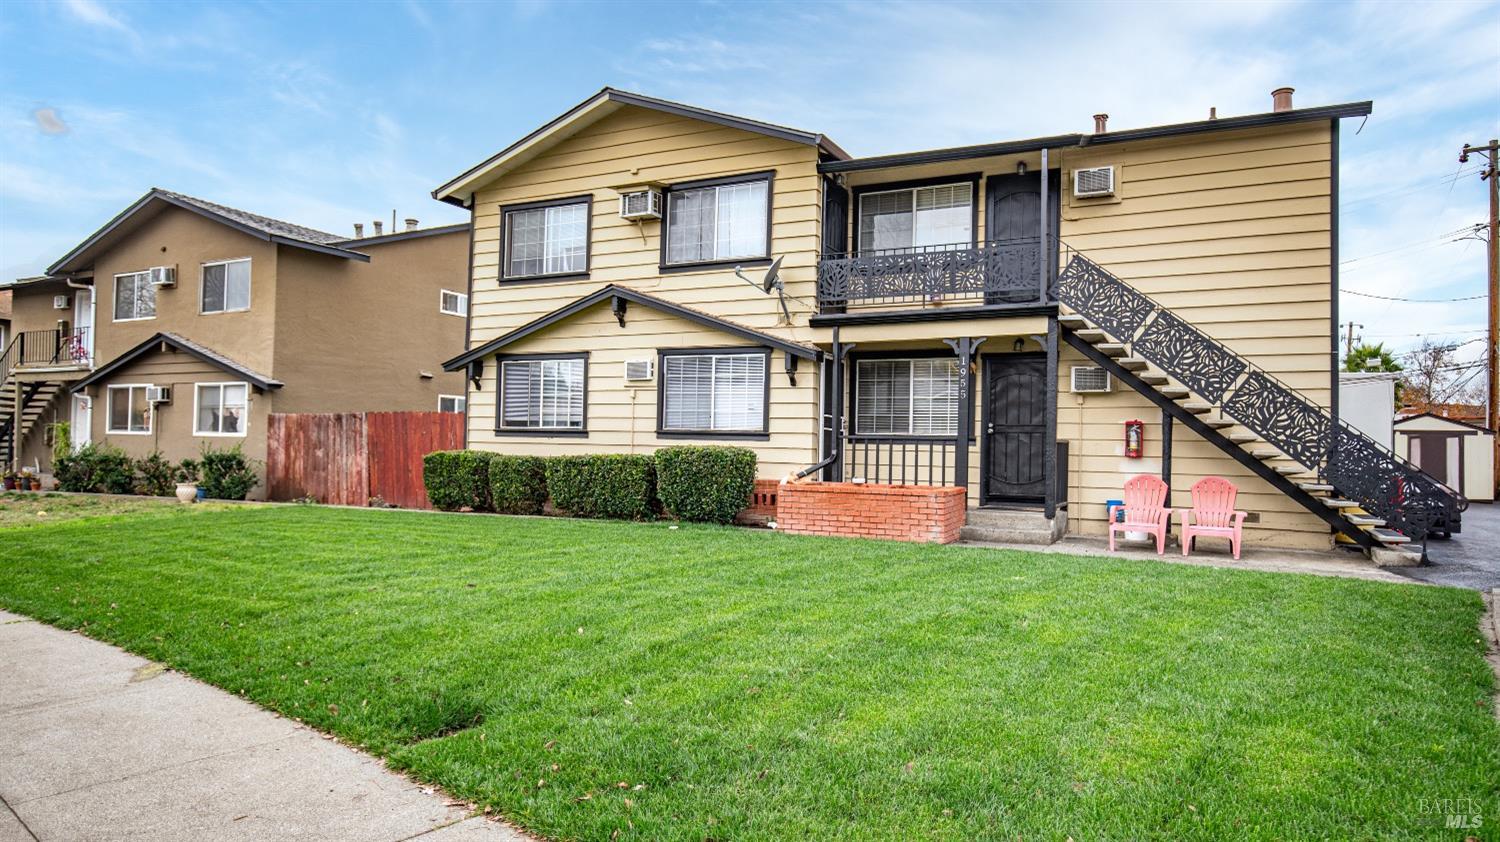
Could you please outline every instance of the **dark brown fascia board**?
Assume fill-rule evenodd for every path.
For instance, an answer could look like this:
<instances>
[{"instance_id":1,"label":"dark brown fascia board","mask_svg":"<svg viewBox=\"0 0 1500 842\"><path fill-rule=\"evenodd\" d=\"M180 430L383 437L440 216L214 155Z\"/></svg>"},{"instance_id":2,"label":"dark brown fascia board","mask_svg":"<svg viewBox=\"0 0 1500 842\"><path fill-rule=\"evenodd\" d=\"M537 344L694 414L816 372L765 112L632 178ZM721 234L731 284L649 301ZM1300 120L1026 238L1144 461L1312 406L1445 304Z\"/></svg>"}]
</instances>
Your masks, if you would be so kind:
<instances>
[{"instance_id":1,"label":"dark brown fascia board","mask_svg":"<svg viewBox=\"0 0 1500 842\"><path fill-rule=\"evenodd\" d=\"M679 317L798 357L816 361L822 356L820 351L690 309L659 298L614 285L609 285L578 299L482 345L443 363L444 370L450 372L462 369L470 363L490 356L506 346L604 301L617 298Z\"/></svg>"},{"instance_id":2,"label":"dark brown fascia board","mask_svg":"<svg viewBox=\"0 0 1500 842\"><path fill-rule=\"evenodd\" d=\"M1006 142L851 159L820 164L818 170L823 173L853 172L896 166L911 166L1024 153L1049 148L1102 145L1202 133L1304 122L1367 116L1373 111L1373 101L1358 102L1166 125L1096 134L1071 134Z\"/></svg>"},{"instance_id":3,"label":"dark brown fascia board","mask_svg":"<svg viewBox=\"0 0 1500 842\"><path fill-rule=\"evenodd\" d=\"M1463 427L1479 432L1490 434L1495 432L1486 427L1436 414L1431 412L1424 412L1408 416L1405 416L1394 421L1392 426L1398 426L1407 422L1423 418L1431 418Z\"/></svg>"},{"instance_id":4,"label":"dark brown fascia board","mask_svg":"<svg viewBox=\"0 0 1500 842\"><path fill-rule=\"evenodd\" d=\"M360 253L330 246L326 246L262 231L211 211L195 204L182 201L165 194L157 188L153 188L140 198L114 217L46 270L48 275L61 274L61 268L89 250L103 238L117 229L154 199L194 213L263 241L287 245L336 256L368 262L369 257Z\"/></svg>"},{"instance_id":5,"label":"dark brown fascia board","mask_svg":"<svg viewBox=\"0 0 1500 842\"><path fill-rule=\"evenodd\" d=\"M119 355L112 360L70 386L70 391L77 392L106 378L159 344L169 345L206 363L243 378L248 382L263 390L280 388L283 384L279 381L262 378L253 372L224 359L207 354L192 346L182 342L167 334L160 332Z\"/></svg>"},{"instance_id":6,"label":"dark brown fascia board","mask_svg":"<svg viewBox=\"0 0 1500 842\"><path fill-rule=\"evenodd\" d=\"M465 222L451 225L395 233L340 241L339 246L375 246L410 239L464 232L470 231L470 223Z\"/></svg>"},{"instance_id":7,"label":"dark brown fascia board","mask_svg":"<svg viewBox=\"0 0 1500 842\"><path fill-rule=\"evenodd\" d=\"M469 206L464 201L445 194L455 185L460 183L533 140L595 105L607 101L651 109L667 113L815 146L825 153L846 160L849 154L824 135L785 127L646 96L606 86L599 91L500 151L471 167L432 191L432 198L462 207Z\"/></svg>"}]
</instances>

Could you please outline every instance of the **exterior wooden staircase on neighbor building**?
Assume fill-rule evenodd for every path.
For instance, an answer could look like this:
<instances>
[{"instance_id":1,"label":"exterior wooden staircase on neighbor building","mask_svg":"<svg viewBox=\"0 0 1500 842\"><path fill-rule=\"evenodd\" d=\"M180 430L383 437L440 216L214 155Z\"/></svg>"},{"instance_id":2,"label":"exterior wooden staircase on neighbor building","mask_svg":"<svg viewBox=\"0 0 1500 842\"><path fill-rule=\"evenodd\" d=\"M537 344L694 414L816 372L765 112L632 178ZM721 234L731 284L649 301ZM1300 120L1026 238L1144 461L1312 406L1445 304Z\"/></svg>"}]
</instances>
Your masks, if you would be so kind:
<instances>
[{"instance_id":1,"label":"exterior wooden staircase on neighbor building","mask_svg":"<svg viewBox=\"0 0 1500 842\"><path fill-rule=\"evenodd\" d=\"M1056 297L1063 309L1058 321L1062 340L1328 524L1340 541L1374 552L1396 548L1455 530L1468 500L1342 421L1335 421L1328 411L1246 360L1079 253L1063 247L1064 267L1055 284Z\"/></svg>"},{"instance_id":2,"label":"exterior wooden staircase on neighbor building","mask_svg":"<svg viewBox=\"0 0 1500 842\"><path fill-rule=\"evenodd\" d=\"M0 467L15 468L14 460L20 445L40 421L45 411L66 388L67 384L84 376L90 369L91 362L85 329L23 331L0 354Z\"/></svg>"}]
</instances>

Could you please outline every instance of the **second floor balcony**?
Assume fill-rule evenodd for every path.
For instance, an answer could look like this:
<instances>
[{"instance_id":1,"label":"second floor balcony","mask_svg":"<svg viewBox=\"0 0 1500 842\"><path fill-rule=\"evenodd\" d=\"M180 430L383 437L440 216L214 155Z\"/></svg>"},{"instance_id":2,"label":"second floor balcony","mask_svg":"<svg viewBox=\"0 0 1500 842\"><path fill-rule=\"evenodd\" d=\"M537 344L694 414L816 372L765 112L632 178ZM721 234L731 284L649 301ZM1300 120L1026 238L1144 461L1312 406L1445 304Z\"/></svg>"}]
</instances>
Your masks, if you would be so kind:
<instances>
[{"instance_id":1,"label":"second floor balcony","mask_svg":"<svg viewBox=\"0 0 1500 842\"><path fill-rule=\"evenodd\" d=\"M14 374L68 372L84 372L89 370L93 363L92 341L87 328L27 330L18 333L0 353L0 383Z\"/></svg>"},{"instance_id":2,"label":"second floor balcony","mask_svg":"<svg viewBox=\"0 0 1500 842\"><path fill-rule=\"evenodd\" d=\"M1045 246L1040 238L1027 238L827 254L821 256L818 266L818 299L821 313L839 313L858 306L924 307L1044 304L1050 299L1049 287L1057 267L1057 248ZM1050 236L1046 243L1056 244Z\"/></svg>"}]
</instances>

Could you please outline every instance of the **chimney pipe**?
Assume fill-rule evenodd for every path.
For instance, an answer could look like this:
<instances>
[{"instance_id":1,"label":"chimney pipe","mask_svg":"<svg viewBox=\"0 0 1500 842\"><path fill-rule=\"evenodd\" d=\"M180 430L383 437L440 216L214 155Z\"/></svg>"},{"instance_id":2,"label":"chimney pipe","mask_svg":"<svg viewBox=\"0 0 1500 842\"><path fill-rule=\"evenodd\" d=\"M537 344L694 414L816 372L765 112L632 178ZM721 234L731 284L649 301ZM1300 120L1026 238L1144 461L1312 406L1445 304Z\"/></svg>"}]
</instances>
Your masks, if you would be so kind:
<instances>
[{"instance_id":1,"label":"chimney pipe","mask_svg":"<svg viewBox=\"0 0 1500 842\"><path fill-rule=\"evenodd\" d=\"M1294 92L1294 88L1290 87L1282 87L1272 91L1273 101L1273 112L1280 112L1289 111L1293 109L1293 103L1292 96Z\"/></svg>"},{"instance_id":2,"label":"chimney pipe","mask_svg":"<svg viewBox=\"0 0 1500 842\"><path fill-rule=\"evenodd\" d=\"M1217 120L1217 111L1216 107L1210 107L1209 120Z\"/></svg>"},{"instance_id":3,"label":"chimney pipe","mask_svg":"<svg viewBox=\"0 0 1500 842\"><path fill-rule=\"evenodd\" d=\"M379 220L374 220L373 223L374 236L381 236L383 233L383 223Z\"/></svg>"},{"instance_id":4,"label":"chimney pipe","mask_svg":"<svg viewBox=\"0 0 1500 842\"><path fill-rule=\"evenodd\" d=\"M406 231L415 231L418 227L419 221L415 218L405 218L405 227Z\"/></svg>"},{"instance_id":5,"label":"chimney pipe","mask_svg":"<svg viewBox=\"0 0 1500 842\"><path fill-rule=\"evenodd\" d=\"M353 226L355 239L363 238L364 234L364 227L362 223L354 223Z\"/></svg>"},{"instance_id":6,"label":"chimney pipe","mask_svg":"<svg viewBox=\"0 0 1500 842\"><path fill-rule=\"evenodd\" d=\"M1093 115L1094 123L1094 133L1098 134L1107 132L1107 126L1108 114L1103 113Z\"/></svg>"}]
</instances>

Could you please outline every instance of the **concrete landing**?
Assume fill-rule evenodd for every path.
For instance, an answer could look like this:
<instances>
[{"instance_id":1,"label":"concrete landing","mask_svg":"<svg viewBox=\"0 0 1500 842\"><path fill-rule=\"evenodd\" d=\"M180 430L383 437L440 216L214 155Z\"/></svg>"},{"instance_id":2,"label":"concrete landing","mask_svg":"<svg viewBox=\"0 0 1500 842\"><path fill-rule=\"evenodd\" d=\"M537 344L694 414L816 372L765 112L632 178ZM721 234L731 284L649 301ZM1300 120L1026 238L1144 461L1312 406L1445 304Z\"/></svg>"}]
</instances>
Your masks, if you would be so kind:
<instances>
[{"instance_id":1,"label":"concrete landing","mask_svg":"<svg viewBox=\"0 0 1500 842\"><path fill-rule=\"evenodd\" d=\"M970 508L967 513L966 525L961 530L961 540L969 542L989 542L1036 546L1050 545L1061 539L1067 529L1067 512L1063 509L1058 510L1055 517L1049 520L1041 510L990 508Z\"/></svg>"}]
</instances>

